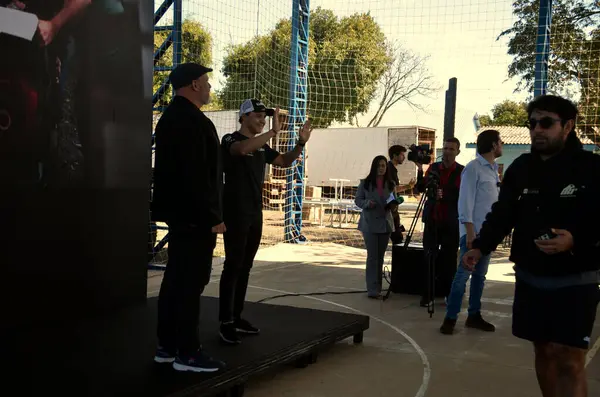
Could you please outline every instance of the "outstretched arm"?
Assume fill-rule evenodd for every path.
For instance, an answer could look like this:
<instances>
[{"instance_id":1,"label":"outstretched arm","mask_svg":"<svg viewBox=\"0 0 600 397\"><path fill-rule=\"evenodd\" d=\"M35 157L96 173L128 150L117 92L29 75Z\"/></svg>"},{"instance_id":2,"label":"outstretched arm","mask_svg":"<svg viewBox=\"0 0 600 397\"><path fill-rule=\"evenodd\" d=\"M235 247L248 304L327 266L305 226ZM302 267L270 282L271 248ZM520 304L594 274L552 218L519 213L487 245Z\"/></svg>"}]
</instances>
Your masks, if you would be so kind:
<instances>
[{"instance_id":1,"label":"outstretched arm","mask_svg":"<svg viewBox=\"0 0 600 397\"><path fill-rule=\"evenodd\" d=\"M65 0L63 8L50 20L39 20L38 27L39 31L44 44L47 46L52 43L55 37L65 25L67 23L74 17L79 14L82 10L91 4L91 0Z\"/></svg>"},{"instance_id":2,"label":"outstretched arm","mask_svg":"<svg viewBox=\"0 0 600 397\"><path fill-rule=\"evenodd\" d=\"M282 154L280 154L271 161L270 163L277 166L284 167L289 167L301 154L303 150L306 143L310 138L312 131L310 120L307 120L305 124L301 128L299 134L299 139L295 146L292 150Z\"/></svg>"}]
</instances>

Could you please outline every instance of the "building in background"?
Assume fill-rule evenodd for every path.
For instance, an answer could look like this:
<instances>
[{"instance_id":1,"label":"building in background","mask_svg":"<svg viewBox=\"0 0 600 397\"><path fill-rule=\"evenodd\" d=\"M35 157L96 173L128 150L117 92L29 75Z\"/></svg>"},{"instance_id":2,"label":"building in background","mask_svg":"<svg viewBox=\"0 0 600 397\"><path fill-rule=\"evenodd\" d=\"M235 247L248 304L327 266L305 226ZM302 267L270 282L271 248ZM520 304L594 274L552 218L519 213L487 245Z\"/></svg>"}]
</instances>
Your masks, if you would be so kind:
<instances>
[{"instance_id":1,"label":"building in background","mask_svg":"<svg viewBox=\"0 0 600 397\"><path fill-rule=\"evenodd\" d=\"M513 161L522 154L530 152L531 143L530 132L527 127L509 126L490 126L488 127L481 127L470 139L465 142L465 148L474 158L476 153L476 139L478 134L484 130L492 128L499 131L501 138L504 143L503 150L503 155L496 160L499 165L499 172L502 177L503 171L506 170ZM585 150L594 151L599 148L590 138L579 136L582 142Z\"/></svg>"}]
</instances>

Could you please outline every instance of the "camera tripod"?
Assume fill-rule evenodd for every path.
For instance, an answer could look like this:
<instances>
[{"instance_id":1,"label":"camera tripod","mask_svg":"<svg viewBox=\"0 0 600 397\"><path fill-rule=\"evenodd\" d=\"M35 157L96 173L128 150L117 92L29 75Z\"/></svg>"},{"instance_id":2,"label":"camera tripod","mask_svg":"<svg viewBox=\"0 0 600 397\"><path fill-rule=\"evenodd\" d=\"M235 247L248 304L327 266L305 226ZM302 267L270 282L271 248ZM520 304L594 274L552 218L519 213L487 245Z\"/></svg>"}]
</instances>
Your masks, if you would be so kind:
<instances>
[{"instance_id":1,"label":"camera tripod","mask_svg":"<svg viewBox=\"0 0 600 397\"><path fill-rule=\"evenodd\" d=\"M429 237L430 241L426 244L424 235L423 242L426 263L427 297L431 299L427 306L431 318L435 311L435 269L438 253L438 243L437 228L434 226L433 231ZM425 192L421 197L410 226L407 232L402 249L407 250L412 239L416 226L420 219L426 202L429 201L434 208L437 201L437 192L439 185L437 175L433 174L429 179L425 187ZM391 284L383 299L384 301L388 299L392 289Z\"/></svg>"}]
</instances>

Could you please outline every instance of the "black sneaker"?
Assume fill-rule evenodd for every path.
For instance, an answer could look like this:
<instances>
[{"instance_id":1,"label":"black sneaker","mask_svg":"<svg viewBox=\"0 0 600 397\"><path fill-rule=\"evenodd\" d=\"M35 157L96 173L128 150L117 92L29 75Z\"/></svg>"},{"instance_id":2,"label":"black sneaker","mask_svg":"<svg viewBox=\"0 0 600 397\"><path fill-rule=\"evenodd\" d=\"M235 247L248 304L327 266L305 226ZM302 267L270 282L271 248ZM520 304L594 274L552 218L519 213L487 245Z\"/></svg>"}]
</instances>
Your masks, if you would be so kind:
<instances>
[{"instance_id":1,"label":"black sneaker","mask_svg":"<svg viewBox=\"0 0 600 397\"><path fill-rule=\"evenodd\" d=\"M239 333L252 335L256 335L260 333L260 329L254 327L251 323L246 320L242 319L237 319L239 320L234 321L234 325L237 332Z\"/></svg>"},{"instance_id":2,"label":"black sneaker","mask_svg":"<svg viewBox=\"0 0 600 397\"><path fill-rule=\"evenodd\" d=\"M173 368L178 371L205 372L215 372L221 369L225 368L225 363L214 359L202 351L201 350L192 355L177 355L173 363Z\"/></svg>"},{"instance_id":3,"label":"black sneaker","mask_svg":"<svg viewBox=\"0 0 600 397\"><path fill-rule=\"evenodd\" d=\"M495 332L495 326L488 322L483 319L480 313L478 313L473 315L469 315L466 321L465 326L471 328L473 328L488 332Z\"/></svg>"},{"instance_id":4,"label":"black sneaker","mask_svg":"<svg viewBox=\"0 0 600 397\"><path fill-rule=\"evenodd\" d=\"M158 363L171 363L175 361L176 355L176 350L174 349L170 349L159 346L158 346L155 354L154 361Z\"/></svg>"},{"instance_id":5,"label":"black sneaker","mask_svg":"<svg viewBox=\"0 0 600 397\"><path fill-rule=\"evenodd\" d=\"M228 323L222 323L220 326L220 330L219 334L222 341L227 344L234 345L241 343L241 340L237 332L235 322L230 322Z\"/></svg>"},{"instance_id":6,"label":"black sneaker","mask_svg":"<svg viewBox=\"0 0 600 397\"><path fill-rule=\"evenodd\" d=\"M443 323L440 328L440 333L448 335L452 335L454 331L456 323L456 319L451 319L447 317L446 317L443 322Z\"/></svg>"}]
</instances>

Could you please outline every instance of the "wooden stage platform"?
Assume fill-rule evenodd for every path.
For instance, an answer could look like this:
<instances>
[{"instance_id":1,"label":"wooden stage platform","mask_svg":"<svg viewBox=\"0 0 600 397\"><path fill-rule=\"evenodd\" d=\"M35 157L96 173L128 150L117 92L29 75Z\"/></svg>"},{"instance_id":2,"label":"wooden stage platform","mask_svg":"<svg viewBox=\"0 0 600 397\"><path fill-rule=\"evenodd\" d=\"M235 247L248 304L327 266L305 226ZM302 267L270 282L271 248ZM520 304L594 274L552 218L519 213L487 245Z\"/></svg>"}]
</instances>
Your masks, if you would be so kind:
<instances>
[{"instance_id":1,"label":"wooden stage platform","mask_svg":"<svg viewBox=\"0 0 600 397\"><path fill-rule=\"evenodd\" d=\"M269 304L247 303L244 316L261 328L261 335L245 337L239 346L224 346L218 340L218 299L209 297L202 297L201 337L204 348L214 357L226 362L227 369L213 374L175 372L169 364L157 364L153 362L156 340L156 298L150 299L143 305L91 320L77 326L47 327L42 324L35 329L9 336L10 346L4 345L0 350L3 354L1 391L3 395L36 396L54 393L64 396L94 397L139 396L241 396L245 382L250 378L267 371L271 371L284 364L306 365L312 362L321 348L352 336L356 344L362 342L363 331L369 328L369 317L350 314Z\"/></svg>"}]
</instances>

